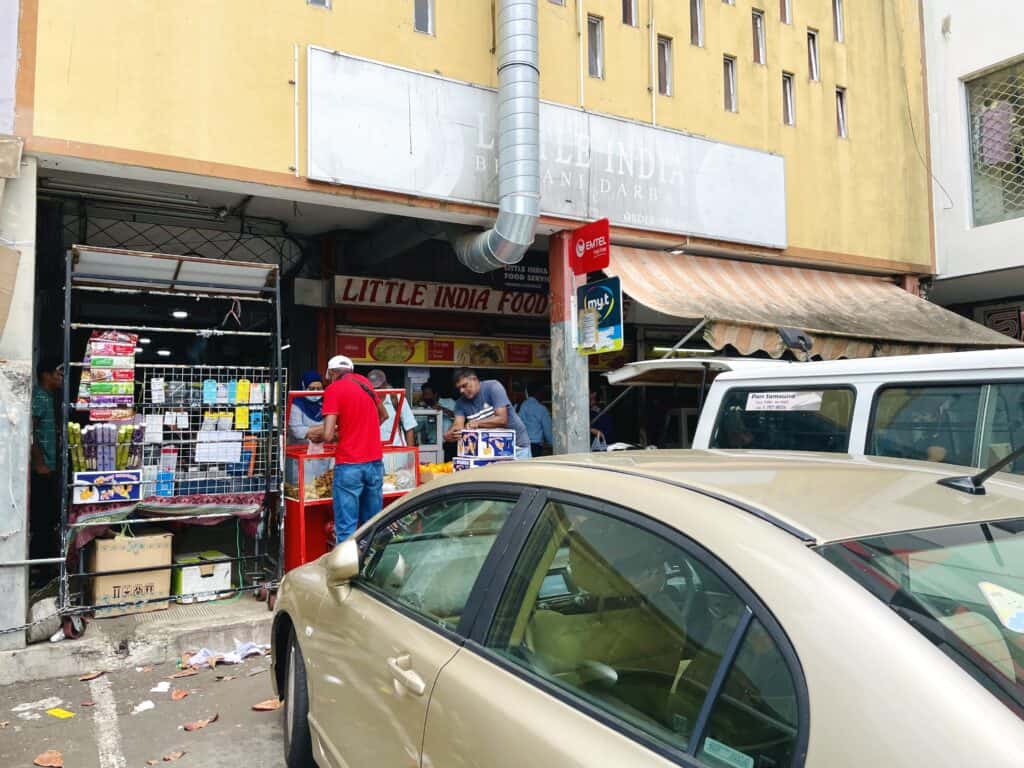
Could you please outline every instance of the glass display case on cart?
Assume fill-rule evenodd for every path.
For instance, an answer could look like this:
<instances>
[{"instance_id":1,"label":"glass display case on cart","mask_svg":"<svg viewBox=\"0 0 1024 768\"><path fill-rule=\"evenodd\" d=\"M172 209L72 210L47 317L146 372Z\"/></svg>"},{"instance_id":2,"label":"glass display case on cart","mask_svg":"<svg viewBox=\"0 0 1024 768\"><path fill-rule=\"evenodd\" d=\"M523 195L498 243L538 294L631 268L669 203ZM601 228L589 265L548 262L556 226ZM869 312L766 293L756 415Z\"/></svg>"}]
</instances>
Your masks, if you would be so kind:
<instances>
[{"instance_id":1,"label":"glass display case on cart","mask_svg":"<svg viewBox=\"0 0 1024 768\"><path fill-rule=\"evenodd\" d=\"M421 463L426 464L440 463L444 461L443 436L443 419L441 410L418 408L413 411L417 421L417 426L415 431Z\"/></svg>"},{"instance_id":2,"label":"glass display case on cart","mask_svg":"<svg viewBox=\"0 0 1024 768\"><path fill-rule=\"evenodd\" d=\"M335 444L317 444L304 440L290 445L286 448L284 482L285 514L285 537L284 570L287 571L318 558L330 550L334 542L333 484L335 461ZM417 447L393 447L386 444L382 447L384 468L383 493L385 507L420 485L419 454ZM286 414L290 416L292 403L299 397L323 395L318 392L293 391L288 393ZM399 412L405 396L404 390L380 390L381 395L395 394L398 404Z\"/></svg>"}]
</instances>

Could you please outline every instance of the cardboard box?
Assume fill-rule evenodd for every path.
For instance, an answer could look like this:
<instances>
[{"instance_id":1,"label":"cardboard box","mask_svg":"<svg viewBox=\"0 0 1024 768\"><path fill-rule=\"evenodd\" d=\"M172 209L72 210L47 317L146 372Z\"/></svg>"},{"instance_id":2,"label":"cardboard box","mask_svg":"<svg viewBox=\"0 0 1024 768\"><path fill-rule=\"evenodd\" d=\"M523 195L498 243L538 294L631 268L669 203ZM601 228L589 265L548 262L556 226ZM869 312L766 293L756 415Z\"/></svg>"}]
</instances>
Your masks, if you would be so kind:
<instances>
[{"instance_id":1,"label":"cardboard box","mask_svg":"<svg viewBox=\"0 0 1024 768\"><path fill-rule=\"evenodd\" d=\"M515 431L508 429L466 429L461 432L458 445L458 456L468 458L499 458L503 457L514 458L515 454Z\"/></svg>"},{"instance_id":2,"label":"cardboard box","mask_svg":"<svg viewBox=\"0 0 1024 768\"><path fill-rule=\"evenodd\" d=\"M96 576L91 579L91 604L96 606L96 617L109 617L167 609L169 600L165 600L118 607L103 607L170 596L171 569ZM96 539L90 544L87 560L89 572L103 572L171 565L172 534L158 529L141 529L133 536L118 535L109 539Z\"/></svg>"},{"instance_id":3,"label":"cardboard box","mask_svg":"<svg viewBox=\"0 0 1024 768\"><path fill-rule=\"evenodd\" d=\"M173 558L176 567L172 570L171 594L180 595L176 602L184 604L217 600L221 592L229 592L232 587L231 579L232 562L212 563L207 561L224 559L228 556L219 551L211 550L203 552L178 554ZM196 593L211 593L192 597Z\"/></svg>"},{"instance_id":4,"label":"cardboard box","mask_svg":"<svg viewBox=\"0 0 1024 768\"><path fill-rule=\"evenodd\" d=\"M455 457L453 460L453 470L457 472L501 462L513 461L514 457L481 458Z\"/></svg>"}]
</instances>

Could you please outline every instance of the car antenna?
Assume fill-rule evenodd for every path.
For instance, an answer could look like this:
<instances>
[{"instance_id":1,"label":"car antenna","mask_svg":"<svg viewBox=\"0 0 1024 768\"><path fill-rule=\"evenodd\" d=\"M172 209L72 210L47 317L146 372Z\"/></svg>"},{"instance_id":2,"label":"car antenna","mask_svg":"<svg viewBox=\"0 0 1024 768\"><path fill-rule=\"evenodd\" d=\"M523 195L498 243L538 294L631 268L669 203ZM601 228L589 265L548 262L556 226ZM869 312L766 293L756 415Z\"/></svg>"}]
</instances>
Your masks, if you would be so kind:
<instances>
[{"instance_id":1,"label":"car antenna","mask_svg":"<svg viewBox=\"0 0 1024 768\"><path fill-rule=\"evenodd\" d=\"M1024 446L1021 446L988 468L973 476L961 476L944 478L938 481L938 484L952 488L959 491L973 495L985 495L986 491L984 484L991 476L998 472L1024 454Z\"/></svg>"}]
</instances>

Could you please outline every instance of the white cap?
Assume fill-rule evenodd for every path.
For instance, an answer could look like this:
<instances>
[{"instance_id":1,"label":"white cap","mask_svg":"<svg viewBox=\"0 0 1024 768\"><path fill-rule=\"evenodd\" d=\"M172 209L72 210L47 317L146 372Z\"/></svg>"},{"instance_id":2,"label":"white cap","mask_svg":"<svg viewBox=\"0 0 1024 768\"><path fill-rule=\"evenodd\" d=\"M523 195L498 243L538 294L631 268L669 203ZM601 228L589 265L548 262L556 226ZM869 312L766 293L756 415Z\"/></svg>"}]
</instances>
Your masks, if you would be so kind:
<instances>
[{"instance_id":1,"label":"white cap","mask_svg":"<svg viewBox=\"0 0 1024 768\"><path fill-rule=\"evenodd\" d=\"M350 371L354 369L354 365L352 361L348 356L338 355L333 357L328 361L327 370L348 370Z\"/></svg>"}]
</instances>

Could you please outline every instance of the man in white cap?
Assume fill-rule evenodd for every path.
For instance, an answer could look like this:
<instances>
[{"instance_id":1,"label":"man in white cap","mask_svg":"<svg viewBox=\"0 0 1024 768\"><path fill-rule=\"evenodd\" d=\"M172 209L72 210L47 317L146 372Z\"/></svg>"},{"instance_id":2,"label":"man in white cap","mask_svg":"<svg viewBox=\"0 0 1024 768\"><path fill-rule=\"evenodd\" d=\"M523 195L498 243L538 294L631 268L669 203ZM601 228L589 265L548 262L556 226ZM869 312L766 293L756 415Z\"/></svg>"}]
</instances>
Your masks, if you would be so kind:
<instances>
[{"instance_id":1,"label":"man in white cap","mask_svg":"<svg viewBox=\"0 0 1024 768\"><path fill-rule=\"evenodd\" d=\"M353 372L353 362L347 357L339 355L329 359L327 370L328 385L323 398L324 432L326 442L336 442L335 467L333 483L333 505L335 521L335 541L340 542L348 538L361 525L380 512L383 506L383 457L379 425L388 417L370 382L364 377Z\"/></svg>"}]
</instances>

